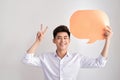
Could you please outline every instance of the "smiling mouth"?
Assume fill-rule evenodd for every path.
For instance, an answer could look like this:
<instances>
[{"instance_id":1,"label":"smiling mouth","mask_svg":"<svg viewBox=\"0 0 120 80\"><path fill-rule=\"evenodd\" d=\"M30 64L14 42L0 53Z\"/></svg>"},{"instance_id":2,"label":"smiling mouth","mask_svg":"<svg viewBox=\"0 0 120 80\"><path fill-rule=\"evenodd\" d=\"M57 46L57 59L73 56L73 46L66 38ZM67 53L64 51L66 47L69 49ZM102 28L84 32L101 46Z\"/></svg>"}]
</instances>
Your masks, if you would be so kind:
<instances>
[{"instance_id":1,"label":"smiling mouth","mask_svg":"<svg viewBox=\"0 0 120 80\"><path fill-rule=\"evenodd\" d=\"M60 46L64 46L68 44L65 43L61 43Z\"/></svg>"}]
</instances>

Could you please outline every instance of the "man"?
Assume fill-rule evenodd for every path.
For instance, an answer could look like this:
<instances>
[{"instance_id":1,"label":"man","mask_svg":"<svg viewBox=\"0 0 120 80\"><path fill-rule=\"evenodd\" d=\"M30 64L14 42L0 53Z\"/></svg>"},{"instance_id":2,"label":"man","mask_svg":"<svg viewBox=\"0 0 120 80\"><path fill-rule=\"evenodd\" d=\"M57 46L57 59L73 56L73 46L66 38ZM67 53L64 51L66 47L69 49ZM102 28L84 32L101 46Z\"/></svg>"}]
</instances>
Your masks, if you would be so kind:
<instances>
[{"instance_id":1,"label":"man","mask_svg":"<svg viewBox=\"0 0 120 80\"><path fill-rule=\"evenodd\" d=\"M105 44L103 49L101 53L98 57L94 59L94 58L87 57L82 55L78 53L69 53L67 50L68 47L70 42L70 34L69 30L66 25L61 25L55 28L53 32L53 38L54 36L53 43L56 44L56 48L57 47L56 51L55 51L51 53L46 53L39 56L40 57L34 56L35 52L42 40L46 31L47 31L47 26L45 30L44 31L41 24L41 28L40 32L37 33L36 39L32 46L28 49L26 54L25 55L23 59L23 62L27 64L31 64L35 66L38 66L42 68L45 76L45 80L76 80L76 77L78 72L80 68L97 68L104 67L105 65L108 53L108 49L110 42L110 40L112 33L111 29L109 27L105 29L105 35L104 33L105 39Z\"/></svg>"}]
</instances>

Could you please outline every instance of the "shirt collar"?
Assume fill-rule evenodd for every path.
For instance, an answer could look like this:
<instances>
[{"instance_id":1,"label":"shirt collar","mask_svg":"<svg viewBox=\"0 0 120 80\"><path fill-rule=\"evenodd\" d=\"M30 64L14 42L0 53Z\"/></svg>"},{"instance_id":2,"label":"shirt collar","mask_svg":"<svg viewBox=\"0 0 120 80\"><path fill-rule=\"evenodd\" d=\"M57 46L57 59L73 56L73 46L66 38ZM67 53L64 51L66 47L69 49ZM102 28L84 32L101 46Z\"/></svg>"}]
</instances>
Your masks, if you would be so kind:
<instances>
[{"instance_id":1,"label":"shirt collar","mask_svg":"<svg viewBox=\"0 0 120 80\"><path fill-rule=\"evenodd\" d=\"M58 56L56 50L54 53L55 58L56 57ZM70 55L70 53L68 51L67 54L65 56L69 57Z\"/></svg>"}]
</instances>

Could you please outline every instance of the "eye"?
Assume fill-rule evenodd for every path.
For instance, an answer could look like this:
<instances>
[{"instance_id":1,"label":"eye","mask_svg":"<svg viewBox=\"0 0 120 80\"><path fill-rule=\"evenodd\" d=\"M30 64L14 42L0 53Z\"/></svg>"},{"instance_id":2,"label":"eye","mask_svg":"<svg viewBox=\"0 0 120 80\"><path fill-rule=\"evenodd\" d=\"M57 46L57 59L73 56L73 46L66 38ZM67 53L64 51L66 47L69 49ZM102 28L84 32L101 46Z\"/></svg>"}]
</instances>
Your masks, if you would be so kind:
<instances>
[{"instance_id":1,"label":"eye","mask_svg":"<svg viewBox=\"0 0 120 80\"><path fill-rule=\"evenodd\" d=\"M63 39L68 39L66 37Z\"/></svg>"},{"instance_id":2,"label":"eye","mask_svg":"<svg viewBox=\"0 0 120 80\"><path fill-rule=\"evenodd\" d=\"M62 39L58 37L57 39Z\"/></svg>"},{"instance_id":3,"label":"eye","mask_svg":"<svg viewBox=\"0 0 120 80\"><path fill-rule=\"evenodd\" d=\"M57 39L61 39L61 37L57 37Z\"/></svg>"},{"instance_id":4,"label":"eye","mask_svg":"<svg viewBox=\"0 0 120 80\"><path fill-rule=\"evenodd\" d=\"M68 37L64 37L64 39L68 39Z\"/></svg>"}]
</instances>

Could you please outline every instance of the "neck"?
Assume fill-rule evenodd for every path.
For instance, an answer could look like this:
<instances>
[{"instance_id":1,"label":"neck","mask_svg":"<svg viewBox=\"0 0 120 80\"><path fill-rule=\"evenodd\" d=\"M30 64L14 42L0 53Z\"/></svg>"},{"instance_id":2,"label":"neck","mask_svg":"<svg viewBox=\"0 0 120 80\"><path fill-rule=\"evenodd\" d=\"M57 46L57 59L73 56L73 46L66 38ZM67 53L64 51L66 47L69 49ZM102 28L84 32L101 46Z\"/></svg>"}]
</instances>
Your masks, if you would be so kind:
<instances>
[{"instance_id":1,"label":"neck","mask_svg":"<svg viewBox=\"0 0 120 80\"><path fill-rule=\"evenodd\" d=\"M56 51L58 56L62 59L67 53L67 50L58 50Z\"/></svg>"}]
</instances>

